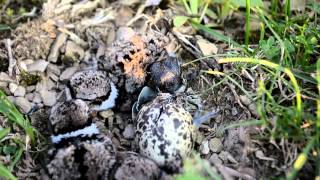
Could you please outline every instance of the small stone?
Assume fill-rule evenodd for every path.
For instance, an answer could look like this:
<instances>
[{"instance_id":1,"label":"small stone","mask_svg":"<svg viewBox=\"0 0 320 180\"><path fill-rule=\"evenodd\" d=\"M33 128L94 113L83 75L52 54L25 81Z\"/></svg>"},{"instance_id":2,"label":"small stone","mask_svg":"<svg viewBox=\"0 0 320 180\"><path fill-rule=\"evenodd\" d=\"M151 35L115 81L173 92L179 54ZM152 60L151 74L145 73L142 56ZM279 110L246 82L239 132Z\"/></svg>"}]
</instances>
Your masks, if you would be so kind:
<instances>
[{"instance_id":1,"label":"small stone","mask_svg":"<svg viewBox=\"0 0 320 180\"><path fill-rule=\"evenodd\" d=\"M250 111L253 115L258 117L259 115L257 111L256 105L253 103L251 103L248 108L249 108Z\"/></svg>"},{"instance_id":2,"label":"small stone","mask_svg":"<svg viewBox=\"0 0 320 180\"><path fill-rule=\"evenodd\" d=\"M72 76L78 69L78 67L68 67L70 68L66 68L61 74L60 77L60 81L69 80Z\"/></svg>"},{"instance_id":3,"label":"small stone","mask_svg":"<svg viewBox=\"0 0 320 180\"><path fill-rule=\"evenodd\" d=\"M214 153L210 156L209 161L211 162L209 163L216 164L222 164L223 163L221 159L219 158L218 154Z\"/></svg>"},{"instance_id":4,"label":"small stone","mask_svg":"<svg viewBox=\"0 0 320 180\"><path fill-rule=\"evenodd\" d=\"M211 140L210 138L209 144L210 150L213 152L218 153L223 149L223 145L220 139L218 138L212 138Z\"/></svg>"},{"instance_id":5,"label":"small stone","mask_svg":"<svg viewBox=\"0 0 320 180\"><path fill-rule=\"evenodd\" d=\"M36 103L41 103L42 101L41 95L38 93L34 93L33 102Z\"/></svg>"},{"instance_id":6,"label":"small stone","mask_svg":"<svg viewBox=\"0 0 320 180\"><path fill-rule=\"evenodd\" d=\"M233 116L236 116L238 113L237 108L235 107L233 107L231 112Z\"/></svg>"},{"instance_id":7,"label":"small stone","mask_svg":"<svg viewBox=\"0 0 320 180\"><path fill-rule=\"evenodd\" d=\"M132 37L136 34L135 33L133 29L129 27L119 27L119 28L116 33L116 39L118 40L122 40L127 41Z\"/></svg>"},{"instance_id":8,"label":"small stone","mask_svg":"<svg viewBox=\"0 0 320 180\"><path fill-rule=\"evenodd\" d=\"M26 91L24 87L22 86L18 86L18 87L14 93L14 96L24 96L26 93Z\"/></svg>"},{"instance_id":9,"label":"small stone","mask_svg":"<svg viewBox=\"0 0 320 180\"><path fill-rule=\"evenodd\" d=\"M55 82L58 82L59 81L59 77L53 73L52 72L48 72L47 74L50 78L52 80Z\"/></svg>"},{"instance_id":10,"label":"small stone","mask_svg":"<svg viewBox=\"0 0 320 180\"><path fill-rule=\"evenodd\" d=\"M113 116L114 114L114 112L110 109L107 110L99 112L99 115L104 118L106 119Z\"/></svg>"},{"instance_id":11,"label":"small stone","mask_svg":"<svg viewBox=\"0 0 320 180\"><path fill-rule=\"evenodd\" d=\"M60 54L60 49L66 41L68 37L68 35L64 33L60 33L57 37L50 50L50 52L48 56L48 61L55 63L56 63Z\"/></svg>"},{"instance_id":12,"label":"small stone","mask_svg":"<svg viewBox=\"0 0 320 180\"><path fill-rule=\"evenodd\" d=\"M27 66L29 72L44 72L46 69L49 63L50 62L48 62L44 60L38 60L36 61L31 64Z\"/></svg>"},{"instance_id":13,"label":"small stone","mask_svg":"<svg viewBox=\"0 0 320 180\"><path fill-rule=\"evenodd\" d=\"M12 94L14 94L14 93L18 87L18 85L14 83L10 83L9 85L9 89Z\"/></svg>"},{"instance_id":14,"label":"small stone","mask_svg":"<svg viewBox=\"0 0 320 180\"><path fill-rule=\"evenodd\" d=\"M47 72L51 72L55 74L56 75L60 75L61 71L58 66L51 63L49 63L47 67Z\"/></svg>"},{"instance_id":15,"label":"small stone","mask_svg":"<svg viewBox=\"0 0 320 180\"><path fill-rule=\"evenodd\" d=\"M212 55L217 54L218 50L218 49L215 44L211 43L208 41L204 39L199 39L197 42L197 44L199 47L204 56Z\"/></svg>"},{"instance_id":16,"label":"small stone","mask_svg":"<svg viewBox=\"0 0 320 180\"><path fill-rule=\"evenodd\" d=\"M0 81L7 82L13 82L15 81L11 79L9 75L3 72L0 72Z\"/></svg>"},{"instance_id":17,"label":"small stone","mask_svg":"<svg viewBox=\"0 0 320 180\"><path fill-rule=\"evenodd\" d=\"M219 154L219 158L225 163L228 161L228 157L229 153L226 151L221 151Z\"/></svg>"},{"instance_id":18,"label":"small stone","mask_svg":"<svg viewBox=\"0 0 320 180\"><path fill-rule=\"evenodd\" d=\"M20 70L27 71L28 71L28 69L26 63L23 61L19 61L21 62L18 62Z\"/></svg>"},{"instance_id":19,"label":"small stone","mask_svg":"<svg viewBox=\"0 0 320 180\"><path fill-rule=\"evenodd\" d=\"M197 144L201 144L204 138L202 133L200 131L196 131L196 142Z\"/></svg>"},{"instance_id":20,"label":"small stone","mask_svg":"<svg viewBox=\"0 0 320 180\"><path fill-rule=\"evenodd\" d=\"M46 106L53 106L56 102L56 92L52 91L42 90L40 92L41 97L43 101L43 104Z\"/></svg>"},{"instance_id":21,"label":"small stone","mask_svg":"<svg viewBox=\"0 0 320 180\"><path fill-rule=\"evenodd\" d=\"M7 96L8 100L13 103L15 103L16 98L13 96Z\"/></svg>"},{"instance_id":22,"label":"small stone","mask_svg":"<svg viewBox=\"0 0 320 180\"><path fill-rule=\"evenodd\" d=\"M29 93L25 95L25 97L28 101L32 102L34 97L34 94L33 93Z\"/></svg>"},{"instance_id":23,"label":"small stone","mask_svg":"<svg viewBox=\"0 0 320 180\"><path fill-rule=\"evenodd\" d=\"M8 83L6 82L4 82L0 81L0 88L7 88L8 87Z\"/></svg>"},{"instance_id":24,"label":"small stone","mask_svg":"<svg viewBox=\"0 0 320 180\"><path fill-rule=\"evenodd\" d=\"M30 111L32 107L32 105L26 98L22 97L17 97L15 100L15 104L25 113L31 112Z\"/></svg>"},{"instance_id":25,"label":"small stone","mask_svg":"<svg viewBox=\"0 0 320 180\"><path fill-rule=\"evenodd\" d=\"M133 131L135 131L133 125L132 124L128 124L125 128L124 132L123 130L123 135L125 139L133 139L134 137L135 132Z\"/></svg>"},{"instance_id":26,"label":"small stone","mask_svg":"<svg viewBox=\"0 0 320 180\"><path fill-rule=\"evenodd\" d=\"M200 152L202 155L206 155L210 153L209 143L206 139L205 141L203 141L201 145L199 151L200 149Z\"/></svg>"},{"instance_id":27,"label":"small stone","mask_svg":"<svg viewBox=\"0 0 320 180\"><path fill-rule=\"evenodd\" d=\"M240 95L239 97L241 102L245 105L248 106L251 102L251 100L245 95Z\"/></svg>"},{"instance_id":28,"label":"small stone","mask_svg":"<svg viewBox=\"0 0 320 180\"><path fill-rule=\"evenodd\" d=\"M29 93L34 91L36 88L36 86L32 85L33 86L28 86L26 87L26 91Z\"/></svg>"},{"instance_id":29,"label":"small stone","mask_svg":"<svg viewBox=\"0 0 320 180\"><path fill-rule=\"evenodd\" d=\"M82 47L78 45L72 41L67 41L66 45L66 49L65 56L72 59L74 61L82 60L84 57L85 56L85 52Z\"/></svg>"}]
</instances>

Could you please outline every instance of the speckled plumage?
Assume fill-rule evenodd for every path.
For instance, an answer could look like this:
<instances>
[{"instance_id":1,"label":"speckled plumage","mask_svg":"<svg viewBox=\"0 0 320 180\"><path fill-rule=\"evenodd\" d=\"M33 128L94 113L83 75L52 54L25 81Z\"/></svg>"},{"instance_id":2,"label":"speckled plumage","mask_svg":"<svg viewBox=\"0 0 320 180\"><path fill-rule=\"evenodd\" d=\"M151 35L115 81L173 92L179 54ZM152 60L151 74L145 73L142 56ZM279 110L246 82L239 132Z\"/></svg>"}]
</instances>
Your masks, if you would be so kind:
<instances>
[{"instance_id":1,"label":"speckled plumage","mask_svg":"<svg viewBox=\"0 0 320 180\"><path fill-rule=\"evenodd\" d=\"M110 93L111 88L110 85L110 80L104 72L102 71L86 70L88 71L83 71L75 73L70 80L70 84L72 88L74 95L75 93L76 98L87 100L94 100L101 97L106 96Z\"/></svg>"},{"instance_id":2,"label":"speckled plumage","mask_svg":"<svg viewBox=\"0 0 320 180\"><path fill-rule=\"evenodd\" d=\"M109 179L109 174L111 170L114 166L116 162L115 148L111 141L108 137L100 137L98 138L78 141L72 142L71 141L58 148L56 147L52 148L49 152L52 160L50 162L47 166L47 173L43 176L54 180L63 180L86 179L92 180L99 179Z\"/></svg>"},{"instance_id":3,"label":"speckled plumage","mask_svg":"<svg viewBox=\"0 0 320 180\"><path fill-rule=\"evenodd\" d=\"M88 110L89 112L89 108L85 102L79 99L75 99L77 100L72 100L64 102L59 102L57 103L52 107L49 119L52 127L53 133L53 134L57 134L68 131L72 131L80 128L87 124L87 122L89 115Z\"/></svg>"},{"instance_id":4,"label":"speckled plumage","mask_svg":"<svg viewBox=\"0 0 320 180\"><path fill-rule=\"evenodd\" d=\"M137 116L137 121L136 140L139 146L140 153L154 160L159 165L163 167L169 167L177 161L182 159L190 154L193 147L193 142L195 134L195 128L192 122L192 116L177 102L173 98L170 94L163 93L158 96L152 101L144 105L139 112Z\"/></svg>"},{"instance_id":5,"label":"speckled plumage","mask_svg":"<svg viewBox=\"0 0 320 180\"><path fill-rule=\"evenodd\" d=\"M138 154L134 152L122 152L118 154L118 159L117 163L121 164L120 165L115 172L114 177L115 180L157 180L163 178L165 175L162 171L153 160L149 159Z\"/></svg>"}]
</instances>

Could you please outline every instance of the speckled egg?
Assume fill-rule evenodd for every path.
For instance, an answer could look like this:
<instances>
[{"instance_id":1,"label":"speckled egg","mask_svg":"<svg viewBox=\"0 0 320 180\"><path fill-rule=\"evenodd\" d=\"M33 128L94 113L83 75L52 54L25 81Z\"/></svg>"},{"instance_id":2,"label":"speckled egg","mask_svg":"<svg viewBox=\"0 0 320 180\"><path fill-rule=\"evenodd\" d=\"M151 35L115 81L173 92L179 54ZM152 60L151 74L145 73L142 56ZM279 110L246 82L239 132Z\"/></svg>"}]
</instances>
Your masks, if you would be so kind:
<instances>
[{"instance_id":1,"label":"speckled egg","mask_svg":"<svg viewBox=\"0 0 320 180\"><path fill-rule=\"evenodd\" d=\"M58 145L50 150L49 154L51 161L47 164L46 168L47 173L43 173L43 179L63 180L86 179L94 180L97 179L109 179L110 173L116 162L116 153L115 148L109 138L104 136L94 138L85 140L85 139L70 141L62 142Z\"/></svg>"},{"instance_id":2,"label":"speckled egg","mask_svg":"<svg viewBox=\"0 0 320 180\"><path fill-rule=\"evenodd\" d=\"M72 88L73 93L74 93L76 98L87 100L94 100L98 98L106 96L110 93L111 89L110 80L104 72L102 71L86 70L88 71L83 71L75 73L70 80L70 84Z\"/></svg>"},{"instance_id":3,"label":"speckled egg","mask_svg":"<svg viewBox=\"0 0 320 180\"><path fill-rule=\"evenodd\" d=\"M189 112L186 111L181 104L174 99L174 97L167 93L161 93L154 100L144 105L139 112L137 116L137 122L136 139L141 154L154 160L159 165L166 168L171 169L176 167L172 167L176 162L181 160L190 154L192 150L195 137L195 127L192 122L192 117Z\"/></svg>"}]
</instances>

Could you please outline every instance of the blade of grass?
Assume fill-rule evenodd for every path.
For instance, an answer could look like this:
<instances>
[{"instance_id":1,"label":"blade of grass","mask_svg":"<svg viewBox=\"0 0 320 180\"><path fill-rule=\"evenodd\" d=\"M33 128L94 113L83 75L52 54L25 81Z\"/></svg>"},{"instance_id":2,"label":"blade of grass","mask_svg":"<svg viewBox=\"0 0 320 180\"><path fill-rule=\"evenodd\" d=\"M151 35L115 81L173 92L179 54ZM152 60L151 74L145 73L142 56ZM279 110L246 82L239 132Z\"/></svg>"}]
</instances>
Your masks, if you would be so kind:
<instances>
[{"instance_id":1,"label":"blade of grass","mask_svg":"<svg viewBox=\"0 0 320 180\"><path fill-rule=\"evenodd\" d=\"M4 128L6 129L1 129L0 132L0 141L8 134L10 133L11 129L9 128Z\"/></svg>"},{"instance_id":2,"label":"blade of grass","mask_svg":"<svg viewBox=\"0 0 320 180\"><path fill-rule=\"evenodd\" d=\"M10 180L16 180L18 179L14 176L13 175L6 167L0 164L0 177L3 177Z\"/></svg>"},{"instance_id":3,"label":"blade of grass","mask_svg":"<svg viewBox=\"0 0 320 180\"><path fill-rule=\"evenodd\" d=\"M285 0L285 10L286 20L288 21L291 15L291 0Z\"/></svg>"},{"instance_id":4,"label":"blade of grass","mask_svg":"<svg viewBox=\"0 0 320 180\"><path fill-rule=\"evenodd\" d=\"M309 141L307 145L303 150L303 152L299 154L293 165L293 169L292 170L288 175L287 179L290 180L296 179L295 178L297 174L305 164L307 162L308 156L308 155L310 151L314 145L316 141L319 137L316 136L309 140Z\"/></svg>"},{"instance_id":5,"label":"blade of grass","mask_svg":"<svg viewBox=\"0 0 320 180\"><path fill-rule=\"evenodd\" d=\"M21 157L23 153L23 148L20 147L18 151L15 153L13 162L10 164L9 169L12 170L13 170L14 167L21 158Z\"/></svg>"},{"instance_id":6,"label":"blade of grass","mask_svg":"<svg viewBox=\"0 0 320 180\"><path fill-rule=\"evenodd\" d=\"M284 54L286 49L285 45L282 39L281 38L273 28L269 22L264 15L263 11L259 8L257 10L261 18L270 30L272 33L276 38L279 42L280 44L281 52L280 61L279 61L281 65L283 65L282 63L284 58Z\"/></svg>"},{"instance_id":7,"label":"blade of grass","mask_svg":"<svg viewBox=\"0 0 320 180\"><path fill-rule=\"evenodd\" d=\"M187 0L182 0L186 10L187 10L187 12L190 16L192 13L192 12L187 2Z\"/></svg>"},{"instance_id":8,"label":"blade of grass","mask_svg":"<svg viewBox=\"0 0 320 180\"><path fill-rule=\"evenodd\" d=\"M251 9L250 0L246 0L246 17L245 15L246 19L245 32L245 43L247 50L249 46L250 27L250 11Z\"/></svg>"},{"instance_id":9,"label":"blade of grass","mask_svg":"<svg viewBox=\"0 0 320 180\"><path fill-rule=\"evenodd\" d=\"M296 102L297 116L295 120L297 124L300 124L301 120L302 109L302 105L301 94L299 86L295 77L290 69L283 67L278 64L265 60L260 59L248 58L224 58L226 59L221 59L217 62L220 63L228 63L237 62L248 63L257 64L269 67L269 68L273 68L273 69L282 71L283 72L288 75L293 86L296 94Z\"/></svg>"},{"instance_id":10,"label":"blade of grass","mask_svg":"<svg viewBox=\"0 0 320 180\"><path fill-rule=\"evenodd\" d=\"M190 7L192 15L197 15L198 13L199 0L190 0L189 3L190 3Z\"/></svg>"},{"instance_id":11,"label":"blade of grass","mask_svg":"<svg viewBox=\"0 0 320 180\"><path fill-rule=\"evenodd\" d=\"M229 75L226 74L222 72L209 70L209 71L204 70L200 71L208 74L217 75L225 75L227 78L229 80L234 84L246 94L246 96L250 98L251 100L252 98L252 97L249 93L249 92L244 89L242 85L241 85L234 79Z\"/></svg>"},{"instance_id":12,"label":"blade of grass","mask_svg":"<svg viewBox=\"0 0 320 180\"><path fill-rule=\"evenodd\" d=\"M28 120L24 118L24 117L18 110L8 99L4 93L0 90L0 113L4 114L10 121L17 124L24 129L26 133L29 137L30 138L32 143L36 142L35 141L35 131Z\"/></svg>"},{"instance_id":13,"label":"blade of grass","mask_svg":"<svg viewBox=\"0 0 320 180\"><path fill-rule=\"evenodd\" d=\"M233 123L228 125L223 128L223 130L224 130L240 127L255 126L261 125L265 124L265 121L263 120L245 120L247 121L237 123Z\"/></svg>"},{"instance_id":14,"label":"blade of grass","mask_svg":"<svg viewBox=\"0 0 320 180\"><path fill-rule=\"evenodd\" d=\"M215 38L220 41L222 41L229 44L230 43L232 44L236 47L242 48L242 46L233 40L229 37L223 35L214 30L207 27L194 21L190 20L190 22L192 25L194 27L199 30L202 30L213 36Z\"/></svg>"}]
</instances>

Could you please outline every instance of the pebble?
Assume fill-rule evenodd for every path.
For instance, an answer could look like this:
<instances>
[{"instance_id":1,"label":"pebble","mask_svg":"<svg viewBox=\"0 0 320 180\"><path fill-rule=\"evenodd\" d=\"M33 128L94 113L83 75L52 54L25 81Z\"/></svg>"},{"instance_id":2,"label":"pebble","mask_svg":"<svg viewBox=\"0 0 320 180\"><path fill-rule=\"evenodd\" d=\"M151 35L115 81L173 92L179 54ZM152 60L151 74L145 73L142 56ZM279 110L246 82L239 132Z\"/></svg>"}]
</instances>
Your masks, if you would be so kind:
<instances>
[{"instance_id":1,"label":"pebble","mask_svg":"<svg viewBox=\"0 0 320 180\"><path fill-rule=\"evenodd\" d=\"M60 75L61 71L58 66L51 63L49 63L47 67L47 73L50 72L54 73L56 75Z\"/></svg>"},{"instance_id":2,"label":"pebble","mask_svg":"<svg viewBox=\"0 0 320 180\"><path fill-rule=\"evenodd\" d=\"M26 89L22 86L18 86L14 93L14 96L17 96L15 97L20 96L25 96L26 92Z\"/></svg>"},{"instance_id":3,"label":"pebble","mask_svg":"<svg viewBox=\"0 0 320 180\"><path fill-rule=\"evenodd\" d=\"M32 85L33 86L28 86L26 87L26 91L29 93L34 91L36 88L36 86Z\"/></svg>"},{"instance_id":4,"label":"pebble","mask_svg":"<svg viewBox=\"0 0 320 180\"><path fill-rule=\"evenodd\" d=\"M38 60L36 61L31 64L27 66L29 72L44 72L46 69L49 63L50 62L48 62L44 60Z\"/></svg>"},{"instance_id":5,"label":"pebble","mask_svg":"<svg viewBox=\"0 0 320 180\"><path fill-rule=\"evenodd\" d=\"M114 114L114 113L111 109L107 109L109 110L99 112L99 115L105 119L106 119L113 116Z\"/></svg>"},{"instance_id":6,"label":"pebble","mask_svg":"<svg viewBox=\"0 0 320 180\"><path fill-rule=\"evenodd\" d=\"M251 105L251 102L249 98L245 95L240 95L239 97L241 102L245 105L248 106L250 103Z\"/></svg>"},{"instance_id":7,"label":"pebble","mask_svg":"<svg viewBox=\"0 0 320 180\"><path fill-rule=\"evenodd\" d=\"M217 153L221 152L222 148L223 150L223 145L220 139L218 138L214 138L210 139L209 143L209 147L212 152Z\"/></svg>"},{"instance_id":8,"label":"pebble","mask_svg":"<svg viewBox=\"0 0 320 180\"><path fill-rule=\"evenodd\" d=\"M46 106L53 106L56 102L56 92L52 91L42 90L40 92L41 97L43 101L43 104Z\"/></svg>"},{"instance_id":9,"label":"pebble","mask_svg":"<svg viewBox=\"0 0 320 180\"><path fill-rule=\"evenodd\" d=\"M15 103L15 99L17 99L13 96L7 96L8 100L13 103Z\"/></svg>"},{"instance_id":10,"label":"pebble","mask_svg":"<svg viewBox=\"0 0 320 180\"><path fill-rule=\"evenodd\" d=\"M253 115L258 117L259 115L257 111L256 105L253 103L251 103L248 108L249 108L250 111Z\"/></svg>"},{"instance_id":11,"label":"pebble","mask_svg":"<svg viewBox=\"0 0 320 180\"><path fill-rule=\"evenodd\" d=\"M32 107L32 105L26 98L22 97L16 97L15 102L16 105L25 113L31 112L30 111Z\"/></svg>"},{"instance_id":12,"label":"pebble","mask_svg":"<svg viewBox=\"0 0 320 180\"><path fill-rule=\"evenodd\" d=\"M9 89L12 94L14 94L14 93L18 87L18 85L14 83L10 83L9 85Z\"/></svg>"},{"instance_id":13,"label":"pebble","mask_svg":"<svg viewBox=\"0 0 320 180\"><path fill-rule=\"evenodd\" d=\"M28 101L32 102L34 98L34 94L33 93L29 93L25 95L25 97Z\"/></svg>"},{"instance_id":14,"label":"pebble","mask_svg":"<svg viewBox=\"0 0 320 180\"><path fill-rule=\"evenodd\" d=\"M206 155L210 153L209 143L206 139L205 141L203 141L201 145L199 151L200 149L200 152L202 155Z\"/></svg>"},{"instance_id":15,"label":"pebble","mask_svg":"<svg viewBox=\"0 0 320 180\"><path fill-rule=\"evenodd\" d=\"M116 39L119 40L127 41L132 37L135 35L135 31L132 28L128 27L119 27L119 28L116 33Z\"/></svg>"},{"instance_id":16,"label":"pebble","mask_svg":"<svg viewBox=\"0 0 320 180\"><path fill-rule=\"evenodd\" d=\"M69 80L72 76L78 69L78 67L73 67L75 66L67 68L61 73L60 77L60 81Z\"/></svg>"},{"instance_id":17,"label":"pebble","mask_svg":"<svg viewBox=\"0 0 320 180\"><path fill-rule=\"evenodd\" d=\"M231 111L232 115L235 116L238 114L237 108L235 107L233 107Z\"/></svg>"},{"instance_id":18,"label":"pebble","mask_svg":"<svg viewBox=\"0 0 320 180\"><path fill-rule=\"evenodd\" d=\"M197 131L196 134L196 142L197 144L201 144L204 138L202 133L199 131Z\"/></svg>"},{"instance_id":19,"label":"pebble","mask_svg":"<svg viewBox=\"0 0 320 180\"><path fill-rule=\"evenodd\" d=\"M69 58L73 59L74 61L81 60L84 58L85 54L85 52L82 47L81 47L72 41L67 41L66 45L66 49L65 56L67 56Z\"/></svg>"},{"instance_id":20,"label":"pebble","mask_svg":"<svg viewBox=\"0 0 320 180\"><path fill-rule=\"evenodd\" d=\"M128 124L125 128L123 132L123 135L125 139L133 139L135 134L133 125L132 124Z\"/></svg>"},{"instance_id":21,"label":"pebble","mask_svg":"<svg viewBox=\"0 0 320 180\"><path fill-rule=\"evenodd\" d=\"M223 163L221 159L219 158L218 154L214 153L210 156L209 161L211 162L209 163L216 164L222 164Z\"/></svg>"},{"instance_id":22,"label":"pebble","mask_svg":"<svg viewBox=\"0 0 320 180\"><path fill-rule=\"evenodd\" d=\"M4 82L0 81L0 88L4 88L8 87L8 83L6 82Z\"/></svg>"},{"instance_id":23,"label":"pebble","mask_svg":"<svg viewBox=\"0 0 320 180\"><path fill-rule=\"evenodd\" d=\"M60 49L66 41L68 37L68 35L64 33L60 33L57 37L50 50L50 52L48 56L48 61L55 63L56 63L60 54L59 49L60 51Z\"/></svg>"},{"instance_id":24,"label":"pebble","mask_svg":"<svg viewBox=\"0 0 320 180\"><path fill-rule=\"evenodd\" d=\"M225 163L227 163L228 159L228 157L229 153L226 151L221 151L219 154L219 158Z\"/></svg>"},{"instance_id":25,"label":"pebble","mask_svg":"<svg viewBox=\"0 0 320 180\"><path fill-rule=\"evenodd\" d=\"M10 77L9 75L3 72L0 72L0 81L7 82L14 82Z\"/></svg>"},{"instance_id":26,"label":"pebble","mask_svg":"<svg viewBox=\"0 0 320 180\"><path fill-rule=\"evenodd\" d=\"M218 49L215 44L211 43L208 41L204 39L199 39L197 42L197 44L199 47L204 56L213 55L213 54L217 54L218 50Z\"/></svg>"},{"instance_id":27,"label":"pebble","mask_svg":"<svg viewBox=\"0 0 320 180\"><path fill-rule=\"evenodd\" d=\"M58 82L59 78L58 76L51 72L48 72L47 74L50 78L52 80L55 82Z\"/></svg>"}]
</instances>

